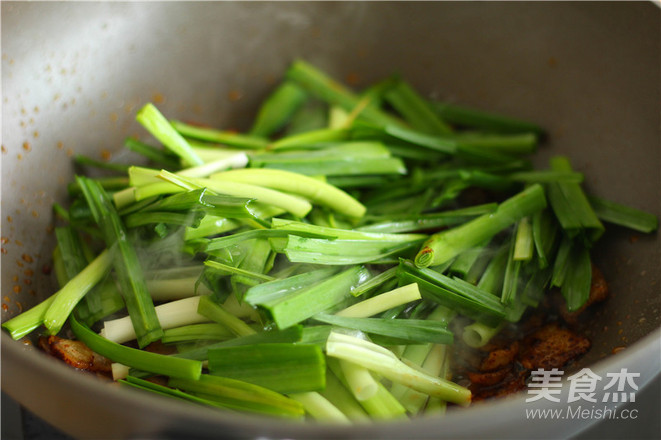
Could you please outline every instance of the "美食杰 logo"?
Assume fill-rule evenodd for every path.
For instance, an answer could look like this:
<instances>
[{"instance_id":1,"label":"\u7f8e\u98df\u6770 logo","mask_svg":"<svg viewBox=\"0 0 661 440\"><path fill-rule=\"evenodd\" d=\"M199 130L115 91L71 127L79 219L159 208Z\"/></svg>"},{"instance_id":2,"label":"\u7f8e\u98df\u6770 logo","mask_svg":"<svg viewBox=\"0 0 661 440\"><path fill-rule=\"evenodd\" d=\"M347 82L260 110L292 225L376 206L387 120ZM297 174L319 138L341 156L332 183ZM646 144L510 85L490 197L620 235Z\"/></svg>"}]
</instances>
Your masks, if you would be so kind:
<instances>
[{"instance_id":1,"label":"\u7f8e\u98df\u6770 logo","mask_svg":"<svg viewBox=\"0 0 661 440\"><path fill-rule=\"evenodd\" d=\"M619 372L608 373L603 377L595 373L588 368L583 369L563 380L564 371L555 368L550 370L538 369L531 372L531 377L528 386L528 396L526 402L545 400L562 404L563 397L568 405L566 409L558 408L538 408L525 411L527 418L580 419L608 418L613 419L637 418L638 409L626 408L617 413L617 404L622 403L635 402L635 392L639 390L635 380L640 377L640 373L629 372L627 368L622 368ZM568 387L567 393L563 393L563 387Z\"/></svg>"}]
</instances>

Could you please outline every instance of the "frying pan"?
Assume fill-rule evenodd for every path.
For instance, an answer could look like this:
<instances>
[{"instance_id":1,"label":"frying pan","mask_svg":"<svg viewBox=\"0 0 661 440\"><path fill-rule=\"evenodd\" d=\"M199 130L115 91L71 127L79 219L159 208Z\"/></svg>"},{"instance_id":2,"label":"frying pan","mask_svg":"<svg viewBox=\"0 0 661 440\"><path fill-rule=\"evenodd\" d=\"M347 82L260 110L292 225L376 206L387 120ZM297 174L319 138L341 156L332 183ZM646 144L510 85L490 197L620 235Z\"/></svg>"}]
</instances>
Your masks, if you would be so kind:
<instances>
[{"instance_id":1,"label":"frying pan","mask_svg":"<svg viewBox=\"0 0 661 440\"><path fill-rule=\"evenodd\" d=\"M135 110L151 100L170 118L194 120L221 128L246 129L258 105L294 58L303 58L342 80L350 76L361 87L397 71L428 96L537 122L551 133L536 158L542 166L552 154L568 154L575 168L585 174L589 192L661 215L660 81L659 8L653 2L446 2L268 2L136 3L2 2L2 321L52 294L54 284L48 267L53 246L51 203L66 200L65 185L73 175L71 155L81 153L97 158L113 154L113 160L134 160L120 151L125 136L143 133L134 121ZM525 402L525 393L465 410L450 411L446 417L346 427L295 424L216 411L112 386L70 369L36 350L30 342L15 342L2 333L2 389L20 403L64 431L81 438L386 438L567 437L598 421L593 418L570 420L525 420L526 408L567 408L566 398L559 405L545 400ZM607 278L613 295L582 324L582 330L592 341L592 350L571 368L589 367L602 377L625 368L640 374L635 385L642 387L660 372L660 314L661 265L658 233L646 236L607 225L607 237L593 250L594 259Z\"/></svg>"}]
</instances>

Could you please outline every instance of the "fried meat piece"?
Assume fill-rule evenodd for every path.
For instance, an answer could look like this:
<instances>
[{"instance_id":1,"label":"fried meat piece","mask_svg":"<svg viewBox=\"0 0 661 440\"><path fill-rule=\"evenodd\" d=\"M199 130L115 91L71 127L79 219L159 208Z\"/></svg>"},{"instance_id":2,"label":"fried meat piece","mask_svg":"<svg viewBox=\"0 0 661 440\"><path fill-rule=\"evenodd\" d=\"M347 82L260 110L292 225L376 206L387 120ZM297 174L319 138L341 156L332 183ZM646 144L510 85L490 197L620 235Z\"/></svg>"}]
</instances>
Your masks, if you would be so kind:
<instances>
[{"instance_id":1,"label":"fried meat piece","mask_svg":"<svg viewBox=\"0 0 661 440\"><path fill-rule=\"evenodd\" d=\"M514 341L509 348L497 348L489 352L489 354L482 361L479 368L481 372L487 372L501 369L511 364L515 359L519 351L519 345L518 341Z\"/></svg>"},{"instance_id":2,"label":"fried meat piece","mask_svg":"<svg viewBox=\"0 0 661 440\"><path fill-rule=\"evenodd\" d=\"M525 347L522 351L519 359L522 365L528 370L560 368L570 361L585 353L590 347L590 341L586 338L576 334L567 329L559 327L557 324L549 324L531 335L524 342Z\"/></svg>"},{"instance_id":3,"label":"fried meat piece","mask_svg":"<svg viewBox=\"0 0 661 440\"><path fill-rule=\"evenodd\" d=\"M479 401L496 397L500 397L512 394L518 392L526 387L526 379L528 375L528 371L518 366L514 365L510 368L506 368L492 372L486 373L477 373L477 376L470 377L471 383L470 389L473 394L472 401ZM490 380L502 375L502 378L491 385L489 385Z\"/></svg>"},{"instance_id":4,"label":"fried meat piece","mask_svg":"<svg viewBox=\"0 0 661 440\"><path fill-rule=\"evenodd\" d=\"M503 381L511 369L511 366L506 366L506 367L496 370L484 372L468 372L468 377L472 384L482 386L492 386Z\"/></svg>"},{"instance_id":5,"label":"fried meat piece","mask_svg":"<svg viewBox=\"0 0 661 440\"><path fill-rule=\"evenodd\" d=\"M111 362L106 358L94 352L90 349L82 342L58 337L54 335L39 338L39 344L43 350L57 358L62 360L69 365L75 368L101 374L111 374Z\"/></svg>"}]
</instances>

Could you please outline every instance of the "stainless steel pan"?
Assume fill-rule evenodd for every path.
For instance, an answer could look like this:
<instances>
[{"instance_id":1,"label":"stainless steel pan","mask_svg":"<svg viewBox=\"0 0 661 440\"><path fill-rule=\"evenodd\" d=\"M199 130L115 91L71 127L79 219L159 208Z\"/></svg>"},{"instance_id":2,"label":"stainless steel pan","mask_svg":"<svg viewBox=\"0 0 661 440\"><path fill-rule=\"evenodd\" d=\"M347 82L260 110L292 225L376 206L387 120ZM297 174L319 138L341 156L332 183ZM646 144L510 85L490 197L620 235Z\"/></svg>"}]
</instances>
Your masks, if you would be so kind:
<instances>
[{"instance_id":1,"label":"stainless steel pan","mask_svg":"<svg viewBox=\"0 0 661 440\"><path fill-rule=\"evenodd\" d=\"M591 192L661 215L660 81L659 8L653 3L513 2L358 2L48 3L2 2L2 319L6 320L54 291L48 266L53 243L51 203L65 200L65 184L72 176L71 154L119 154L124 137L141 132L134 120L135 110L146 101L155 101L168 117L190 119L225 128L245 129L257 105L294 57L305 58L342 80L350 74L362 85L399 71L422 91L439 98L535 121L548 129L551 137L538 156L542 164L551 154L565 153L586 177ZM387 423L349 428L296 425L199 408L104 384L71 370L27 345L10 340L2 333L2 390L51 423L78 437L209 437L317 438L566 437L596 420L525 421L524 410L533 406L554 407L550 402L526 403L524 395L451 413L443 419L429 418L409 423ZM613 295L584 326L594 348L574 368L589 366L601 376L625 367L642 374L636 384L641 387L659 372L661 264L658 234L646 237L611 226L606 240L593 253L611 286ZM618 347L628 347L614 356L610 353Z\"/></svg>"}]
</instances>

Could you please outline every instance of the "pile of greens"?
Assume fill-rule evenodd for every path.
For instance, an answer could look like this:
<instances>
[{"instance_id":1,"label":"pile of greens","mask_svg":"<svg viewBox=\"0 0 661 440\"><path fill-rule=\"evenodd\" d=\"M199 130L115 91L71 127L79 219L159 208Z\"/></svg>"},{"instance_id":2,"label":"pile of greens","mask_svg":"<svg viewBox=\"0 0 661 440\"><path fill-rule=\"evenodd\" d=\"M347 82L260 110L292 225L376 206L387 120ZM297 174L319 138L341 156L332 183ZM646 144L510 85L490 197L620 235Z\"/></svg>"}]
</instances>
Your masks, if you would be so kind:
<instances>
[{"instance_id":1,"label":"pile of greens","mask_svg":"<svg viewBox=\"0 0 661 440\"><path fill-rule=\"evenodd\" d=\"M110 169L115 175L94 178L79 176L69 186L70 206L54 205L62 226L57 227L53 262L60 290L35 307L2 324L15 340L43 326L48 334L58 334L66 323L77 339L113 362L113 374L122 384L202 404L266 415L340 422L396 418L444 411L447 403L468 405L471 391L450 381L449 345L459 336L472 346L482 346L508 323L518 323L528 308L536 308L551 289L559 287L570 311L578 310L588 300L591 278L590 248L604 234L603 220L647 233L657 229L657 217L586 194L581 185L583 178L565 157L552 157L548 169L534 170L529 159L545 133L535 124L426 99L401 77L394 76L356 93L300 59L289 66L284 79L262 104L250 130L244 134L168 120L150 103L139 111L136 118L165 149L127 138L126 147L148 159L150 167L120 165L76 156L78 166ZM156 341L173 348L169 356L142 349ZM459 315L466 325L448 326ZM167 386L149 378L167 377Z\"/></svg>"}]
</instances>

